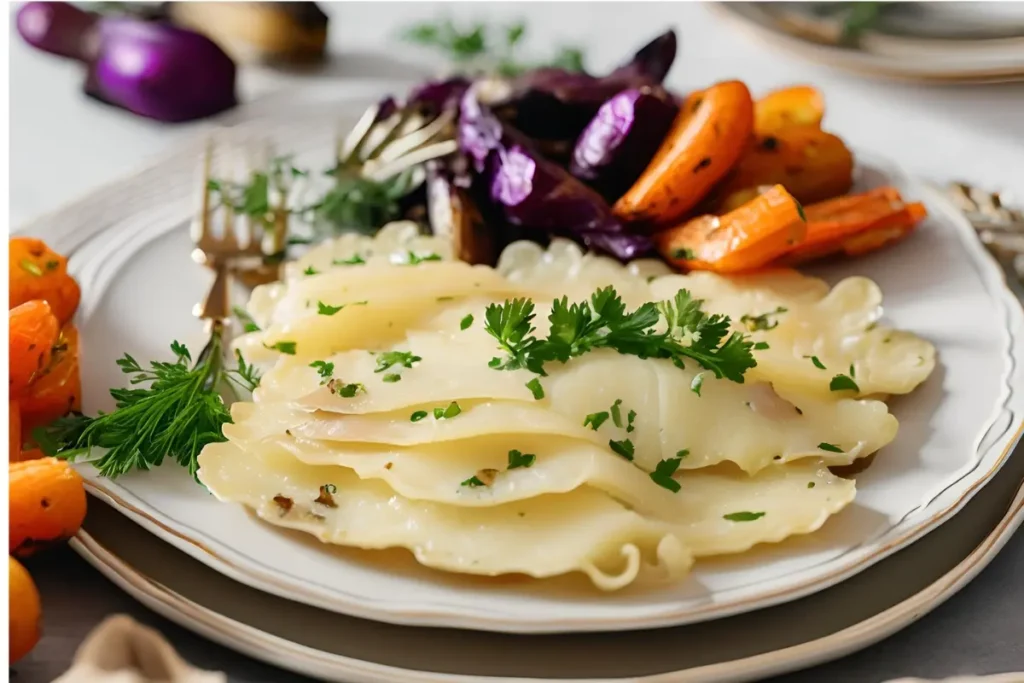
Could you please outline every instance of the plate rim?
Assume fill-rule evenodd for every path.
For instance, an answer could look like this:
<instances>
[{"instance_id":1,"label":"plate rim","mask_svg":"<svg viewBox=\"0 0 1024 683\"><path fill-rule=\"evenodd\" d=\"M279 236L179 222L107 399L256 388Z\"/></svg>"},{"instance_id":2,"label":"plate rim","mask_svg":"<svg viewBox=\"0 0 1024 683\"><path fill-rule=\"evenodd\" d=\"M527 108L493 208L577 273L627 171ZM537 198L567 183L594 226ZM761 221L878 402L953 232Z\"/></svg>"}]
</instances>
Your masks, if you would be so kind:
<instances>
[{"instance_id":1,"label":"plate rim","mask_svg":"<svg viewBox=\"0 0 1024 683\"><path fill-rule=\"evenodd\" d=\"M734 599L732 603L716 604L685 610L688 616L680 619L679 611L627 622L583 620L533 622L522 620L509 623L507 615L488 618L478 615L463 615L441 605L405 607L372 605L358 595L338 594L330 608L346 614L398 624L448 626L497 631L529 633L636 629L686 623L723 617L799 598L822 589L863 570L937 527L957 513L998 472L1024 431L1024 415L993 465L958 498L938 513L919 523L869 556L845 568L757 598ZM324 605L322 594L297 597L293 586L275 586L242 567L235 566L204 544L173 528L173 521L135 507L107 489L90 483L89 489L154 534L231 578L260 585L261 589L288 598ZM1006 411L1006 403L1013 398L1013 371L1015 332L1024 338L1024 317L1018 301L1008 286L1005 273L974 239L967 244L975 253L972 257L993 302L999 304L1007 323L1008 358L1011 362L1005 380L1007 391L986 424L990 428ZM895 163L870 154L858 155L882 167L899 183L911 185L931 202L944 207L943 215L957 227L961 241L967 241L966 232L973 238L973 231L953 205L935 189L901 171ZM171 163L195 162L191 152L201 147L198 140L196 145L183 145L181 150L157 162L149 169L160 169ZM278 117L268 116L224 130L233 136L239 131L256 130ZM1014 431L1012 420L1001 438L985 449L980 438L975 447L979 464L985 461L984 455L1006 439L1006 434ZM90 239L129 230L123 219L104 229L95 231ZM54 224L53 218L76 207L74 202L41 220L27 222L29 231L35 223ZM363 95L330 99L332 106L366 101ZM164 234L175 226L168 220L169 227L157 234ZM88 195L81 203L91 198L102 204L94 195ZM113 190L113 185L103 191Z\"/></svg>"},{"instance_id":2,"label":"plate rim","mask_svg":"<svg viewBox=\"0 0 1024 683\"><path fill-rule=\"evenodd\" d=\"M914 594L880 612L833 633L795 645L726 662L719 662L692 668L628 678L542 679L423 671L387 665L323 651L261 630L193 601L128 564L82 529L70 542L71 548L115 585L158 614L213 641L261 661L305 675L349 683L541 683L620 683L627 680L637 683L714 683L751 681L821 664L861 650L890 636L944 603L973 580L998 554L1024 522L1024 480L1004 513L978 545L950 570Z\"/></svg>"}]
</instances>

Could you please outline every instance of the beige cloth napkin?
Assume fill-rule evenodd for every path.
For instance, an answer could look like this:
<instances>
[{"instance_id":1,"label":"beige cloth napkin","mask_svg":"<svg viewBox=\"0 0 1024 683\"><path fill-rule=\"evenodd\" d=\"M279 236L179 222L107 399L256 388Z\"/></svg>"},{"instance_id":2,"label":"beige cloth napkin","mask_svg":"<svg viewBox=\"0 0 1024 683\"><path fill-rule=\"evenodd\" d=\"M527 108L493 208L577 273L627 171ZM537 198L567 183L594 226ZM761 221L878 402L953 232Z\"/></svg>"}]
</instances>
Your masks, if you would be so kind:
<instances>
[{"instance_id":1,"label":"beige cloth napkin","mask_svg":"<svg viewBox=\"0 0 1024 683\"><path fill-rule=\"evenodd\" d=\"M127 615L115 615L107 619L93 630L77 651L72 668L52 683L228 683L223 673L200 670L185 662L159 633L140 624ZM951 678L931 683L1024 683L1024 673L1009 673L995 676ZM888 683L929 683L922 679L904 678Z\"/></svg>"},{"instance_id":2,"label":"beige cloth napkin","mask_svg":"<svg viewBox=\"0 0 1024 683\"><path fill-rule=\"evenodd\" d=\"M227 678L223 673L200 670L185 662L161 634L140 624L127 615L116 615L106 619L89 634L76 653L71 668L52 683L227 683Z\"/></svg>"}]
</instances>

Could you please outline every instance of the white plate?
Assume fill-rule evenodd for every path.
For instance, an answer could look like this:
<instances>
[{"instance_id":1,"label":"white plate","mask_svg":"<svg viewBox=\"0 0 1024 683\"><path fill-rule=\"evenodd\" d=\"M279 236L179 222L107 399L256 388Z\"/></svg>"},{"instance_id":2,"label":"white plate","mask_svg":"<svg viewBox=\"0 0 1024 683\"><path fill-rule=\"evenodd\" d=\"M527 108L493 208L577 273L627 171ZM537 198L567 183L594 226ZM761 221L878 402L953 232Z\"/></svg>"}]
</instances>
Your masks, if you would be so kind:
<instances>
[{"instance_id":1,"label":"white plate","mask_svg":"<svg viewBox=\"0 0 1024 683\"><path fill-rule=\"evenodd\" d=\"M82 465L91 490L157 535L222 573L265 591L338 612L395 623L452 626L509 632L541 632L638 629L711 619L787 601L817 591L853 575L923 535L956 513L996 472L1019 437L1024 413L1024 317L998 269L958 213L937 193L871 161L861 172L867 182L897 184L906 196L926 201L932 217L906 242L867 258L843 263L820 273L832 281L857 272L877 280L885 294L888 319L931 340L938 348L940 368L915 394L892 402L902 426L898 437L859 478L858 501L817 533L734 558L702 562L683 583L651 591L630 590L608 595L570 580L542 582L480 580L428 571L413 564L404 552L363 553L322 546L314 540L262 524L238 507L220 504L174 465L109 481ZM206 291L210 277L190 262L186 223L192 209L196 146L123 183L121 188L52 216L30 229L60 251L83 241L79 230L100 230L70 261L84 292L79 318L84 348L83 382L86 412L112 407L106 389L123 381L114 361L126 351L140 359L167 358L169 341L176 338L197 349L205 339L189 311ZM336 119L353 121L365 102L304 107L300 118L271 119L232 130L234 140L264 135L277 142L277 149L299 151L299 162L326 166Z\"/></svg>"}]
</instances>

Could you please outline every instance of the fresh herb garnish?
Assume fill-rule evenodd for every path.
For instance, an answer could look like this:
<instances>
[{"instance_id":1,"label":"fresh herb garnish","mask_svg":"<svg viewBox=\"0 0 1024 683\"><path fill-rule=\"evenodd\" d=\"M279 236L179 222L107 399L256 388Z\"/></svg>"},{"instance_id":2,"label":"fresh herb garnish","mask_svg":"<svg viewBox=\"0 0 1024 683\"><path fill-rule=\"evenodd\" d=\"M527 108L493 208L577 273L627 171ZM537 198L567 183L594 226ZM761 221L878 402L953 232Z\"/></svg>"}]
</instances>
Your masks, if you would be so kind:
<instances>
[{"instance_id":1,"label":"fresh herb garnish","mask_svg":"<svg viewBox=\"0 0 1024 683\"><path fill-rule=\"evenodd\" d=\"M377 358L377 366L374 371L376 373L384 372L396 365L400 367L408 368L412 368L414 364L422 360L422 358L410 352L394 351L381 352Z\"/></svg>"},{"instance_id":2,"label":"fresh herb garnish","mask_svg":"<svg viewBox=\"0 0 1024 683\"><path fill-rule=\"evenodd\" d=\"M634 424L637 414L635 410L629 410L627 414L627 423L626 432L629 433L633 432L635 429Z\"/></svg>"},{"instance_id":3,"label":"fresh herb garnish","mask_svg":"<svg viewBox=\"0 0 1024 683\"><path fill-rule=\"evenodd\" d=\"M246 310L238 306L234 306L232 309L233 314L238 320L242 324L244 332L248 333L260 331L260 328Z\"/></svg>"},{"instance_id":4,"label":"fresh herb garnish","mask_svg":"<svg viewBox=\"0 0 1024 683\"><path fill-rule=\"evenodd\" d=\"M534 378L525 385L531 392L535 400L539 400L543 399L545 395L543 387L540 382L539 378Z\"/></svg>"},{"instance_id":5,"label":"fresh herb garnish","mask_svg":"<svg viewBox=\"0 0 1024 683\"><path fill-rule=\"evenodd\" d=\"M808 489L812 489L815 488L815 482L811 481L813 482L808 482L807 487Z\"/></svg>"},{"instance_id":6,"label":"fresh herb garnish","mask_svg":"<svg viewBox=\"0 0 1024 683\"><path fill-rule=\"evenodd\" d=\"M345 305L331 306L324 303L318 300L317 303L318 311L318 315L333 316L345 307Z\"/></svg>"},{"instance_id":7,"label":"fresh herb garnish","mask_svg":"<svg viewBox=\"0 0 1024 683\"><path fill-rule=\"evenodd\" d=\"M440 261L442 260L441 256L435 253L431 253L421 256L411 251L409 251L404 265L417 265L426 262Z\"/></svg>"},{"instance_id":8,"label":"fresh herb garnish","mask_svg":"<svg viewBox=\"0 0 1024 683\"><path fill-rule=\"evenodd\" d=\"M759 341L754 344L753 349L756 350L766 350L770 348L768 342L763 341Z\"/></svg>"},{"instance_id":9,"label":"fresh herb garnish","mask_svg":"<svg viewBox=\"0 0 1024 683\"><path fill-rule=\"evenodd\" d=\"M355 397L357 393L361 392L366 393L366 389L364 385L360 383L343 383L335 379L330 379L327 383L327 387L331 392L344 398L351 398Z\"/></svg>"},{"instance_id":10,"label":"fresh herb garnish","mask_svg":"<svg viewBox=\"0 0 1024 683\"><path fill-rule=\"evenodd\" d=\"M160 465L166 456L173 459L195 476L198 469L197 457L206 444L226 441L221 430L223 425L232 421L230 413L222 398L222 393L240 398L239 390L250 392L259 384L259 375L236 351L237 368L228 369L223 358L223 340L216 333L193 366L190 351L176 340L171 346L175 362L152 361L146 369L127 353L116 362L122 372L130 377L131 388L110 389L110 394L115 400L115 410L92 417L74 415L59 419L49 426L34 430L33 436L47 455L73 460L94 448L106 451L92 462L103 476L113 478L135 469L147 470ZM133 385L148 384L145 388Z\"/></svg>"},{"instance_id":11,"label":"fresh herb garnish","mask_svg":"<svg viewBox=\"0 0 1024 683\"><path fill-rule=\"evenodd\" d=\"M621 399L616 399L610 409L611 416L613 423L616 427L623 428L623 423L620 408L622 401Z\"/></svg>"},{"instance_id":12,"label":"fresh herb garnish","mask_svg":"<svg viewBox=\"0 0 1024 683\"><path fill-rule=\"evenodd\" d=\"M610 348L622 353L645 358L666 358L682 368L685 359L693 359L719 377L742 383L744 371L757 365L751 353L752 343L745 335L735 332L728 336L730 320L727 316L705 314L701 308L703 301L693 299L686 290L680 290L672 301L645 304L629 314L614 288L609 286L595 291L590 300L570 305L565 297L553 302L549 320L552 326L546 339L533 338L534 303L528 299L507 300L503 305L492 304L485 310L486 331L496 339L508 357L492 359L488 366L500 370L526 369L545 376L544 363L556 361L564 363L597 348ZM653 330L663 317L668 330L662 334Z\"/></svg>"},{"instance_id":13,"label":"fresh herb garnish","mask_svg":"<svg viewBox=\"0 0 1024 683\"><path fill-rule=\"evenodd\" d=\"M319 274L319 272L313 266L309 266L304 269L303 274L307 276L311 276Z\"/></svg>"},{"instance_id":14,"label":"fresh herb garnish","mask_svg":"<svg viewBox=\"0 0 1024 683\"><path fill-rule=\"evenodd\" d=\"M533 454L523 454L521 451L513 449L508 452L508 464L507 469L528 468L532 466L536 460L536 456Z\"/></svg>"},{"instance_id":15,"label":"fresh herb garnish","mask_svg":"<svg viewBox=\"0 0 1024 683\"><path fill-rule=\"evenodd\" d=\"M780 306L773 311L768 312L755 316L747 314L741 316L740 322L746 325L749 331L765 331L773 329L779 324L777 320L773 320L772 317L788 312L787 308Z\"/></svg>"},{"instance_id":16,"label":"fresh herb garnish","mask_svg":"<svg viewBox=\"0 0 1024 683\"><path fill-rule=\"evenodd\" d=\"M329 379L333 376L334 368L334 363L321 360L317 360L310 363L309 367L316 369L320 377L322 378L321 385L326 384Z\"/></svg>"},{"instance_id":17,"label":"fresh herb garnish","mask_svg":"<svg viewBox=\"0 0 1024 683\"><path fill-rule=\"evenodd\" d=\"M367 263L362 256L358 254L356 254L351 257L347 259L335 259L331 262L335 265L362 265Z\"/></svg>"},{"instance_id":18,"label":"fresh herb garnish","mask_svg":"<svg viewBox=\"0 0 1024 683\"><path fill-rule=\"evenodd\" d=\"M469 328L473 324L474 320L474 316L472 314L468 314L464 317L463 317L460 323L460 330L465 330Z\"/></svg>"},{"instance_id":19,"label":"fresh herb garnish","mask_svg":"<svg viewBox=\"0 0 1024 683\"><path fill-rule=\"evenodd\" d=\"M759 512L741 511L723 515L723 518L729 521L740 522L745 522L754 521L765 516L766 512Z\"/></svg>"},{"instance_id":20,"label":"fresh herb garnish","mask_svg":"<svg viewBox=\"0 0 1024 683\"><path fill-rule=\"evenodd\" d=\"M425 419L428 415L427 411L419 410L412 413L410 417L410 421L415 423Z\"/></svg>"},{"instance_id":21,"label":"fresh herb garnish","mask_svg":"<svg viewBox=\"0 0 1024 683\"><path fill-rule=\"evenodd\" d=\"M703 383L704 377L704 373L697 373L694 377L691 383L690 388L692 392L701 397L701 391Z\"/></svg>"},{"instance_id":22,"label":"fresh herb garnish","mask_svg":"<svg viewBox=\"0 0 1024 683\"><path fill-rule=\"evenodd\" d=\"M833 377L830 383L829 387L831 391L839 391L850 390L859 392L859 386L850 376L840 374Z\"/></svg>"},{"instance_id":23,"label":"fresh herb garnish","mask_svg":"<svg viewBox=\"0 0 1024 683\"><path fill-rule=\"evenodd\" d=\"M682 449L676 453L676 457L680 459L684 458L688 456L690 452L689 449Z\"/></svg>"},{"instance_id":24,"label":"fresh herb garnish","mask_svg":"<svg viewBox=\"0 0 1024 683\"><path fill-rule=\"evenodd\" d=\"M686 248L681 248L674 250L673 255L672 253L673 258L687 260L693 260L696 258L695 253L692 249Z\"/></svg>"},{"instance_id":25,"label":"fresh herb garnish","mask_svg":"<svg viewBox=\"0 0 1024 683\"><path fill-rule=\"evenodd\" d=\"M271 350L276 350L287 355L295 355L297 350L297 343L294 341L279 341L272 345L263 344L264 348Z\"/></svg>"},{"instance_id":26,"label":"fresh herb garnish","mask_svg":"<svg viewBox=\"0 0 1024 683\"><path fill-rule=\"evenodd\" d=\"M453 418L462 412L461 408L457 402L453 401L445 408L438 407L433 409L433 415L436 420Z\"/></svg>"},{"instance_id":27,"label":"fresh herb garnish","mask_svg":"<svg viewBox=\"0 0 1024 683\"><path fill-rule=\"evenodd\" d=\"M821 450L834 453L845 453L842 449L832 444L825 442L821 442L823 443L819 443L818 448Z\"/></svg>"},{"instance_id":28,"label":"fresh herb garnish","mask_svg":"<svg viewBox=\"0 0 1024 683\"><path fill-rule=\"evenodd\" d=\"M391 373L383 375L382 381L386 383L392 383L397 382L401 380L401 375L396 373Z\"/></svg>"},{"instance_id":29,"label":"fresh herb garnish","mask_svg":"<svg viewBox=\"0 0 1024 683\"><path fill-rule=\"evenodd\" d=\"M649 473L650 479L660 486L674 492L678 492L682 486L672 476L679 467L682 459L681 457L663 459L656 466L655 471Z\"/></svg>"},{"instance_id":30,"label":"fresh herb garnish","mask_svg":"<svg viewBox=\"0 0 1024 683\"><path fill-rule=\"evenodd\" d=\"M460 486L468 487L473 488L478 487L485 486L484 482L480 480L477 476L473 476L461 482Z\"/></svg>"},{"instance_id":31,"label":"fresh herb garnish","mask_svg":"<svg viewBox=\"0 0 1024 683\"><path fill-rule=\"evenodd\" d=\"M630 461L634 460L634 446L630 439L626 439L621 441L609 440L609 446L612 450L612 451Z\"/></svg>"},{"instance_id":32,"label":"fresh herb garnish","mask_svg":"<svg viewBox=\"0 0 1024 683\"><path fill-rule=\"evenodd\" d=\"M826 367L820 360L817 356L804 356L805 358L809 358L814 366L820 369L824 370L828 369Z\"/></svg>"},{"instance_id":33,"label":"fresh herb garnish","mask_svg":"<svg viewBox=\"0 0 1024 683\"><path fill-rule=\"evenodd\" d=\"M852 378L856 377L855 376L855 367L853 363L851 363L849 367L849 376Z\"/></svg>"},{"instance_id":34,"label":"fresh herb garnish","mask_svg":"<svg viewBox=\"0 0 1024 683\"><path fill-rule=\"evenodd\" d=\"M592 430L597 431L603 423L609 419L609 414L606 410L601 412L589 414L584 418L583 427L590 426Z\"/></svg>"}]
</instances>

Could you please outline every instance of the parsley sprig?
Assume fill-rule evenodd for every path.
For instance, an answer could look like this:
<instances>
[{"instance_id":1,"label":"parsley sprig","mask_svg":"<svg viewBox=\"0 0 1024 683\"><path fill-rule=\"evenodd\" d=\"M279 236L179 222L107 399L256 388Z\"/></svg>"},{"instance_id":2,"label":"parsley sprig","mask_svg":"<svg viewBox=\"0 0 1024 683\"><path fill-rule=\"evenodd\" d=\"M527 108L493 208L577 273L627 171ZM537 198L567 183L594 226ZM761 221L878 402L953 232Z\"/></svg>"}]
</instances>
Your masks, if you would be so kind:
<instances>
[{"instance_id":1,"label":"parsley sprig","mask_svg":"<svg viewBox=\"0 0 1024 683\"><path fill-rule=\"evenodd\" d=\"M240 397L239 390L252 391L259 383L259 373L236 352L236 368L227 367L223 355L223 343L220 335L215 335L193 365L190 351L176 340L170 347L176 358L173 362L151 361L147 369L129 354L116 361L122 372L130 377L131 388L116 388L109 391L116 402L114 411L91 417L76 415L60 419L48 427L35 430L34 436L47 455L73 460L84 455L95 456L92 450L105 451L90 461L103 475L112 478L136 469L147 470L161 464L166 456L173 459L195 476L198 469L198 455L206 444L225 441L221 428L232 419L222 395Z\"/></svg>"},{"instance_id":2,"label":"parsley sprig","mask_svg":"<svg viewBox=\"0 0 1024 683\"><path fill-rule=\"evenodd\" d=\"M550 332L546 338L533 337L534 304L531 299L520 298L488 306L485 312L485 330L495 339L507 356L493 358L488 365L497 370L527 369L539 375L546 375L544 364L556 361L563 363L595 349L610 348L621 353L646 358L664 358L683 368L685 359L692 359L719 377L742 383L745 371L757 365L751 352L754 343L745 335L736 331L729 335L730 318L719 314L709 315L702 310L702 300L692 298L688 291L680 290L672 300L658 303L647 302L630 313L614 288L610 286L595 291L588 301L570 304L566 297L554 302L549 316ZM657 332L656 328L662 320L667 331Z\"/></svg>"}]
</instances>

